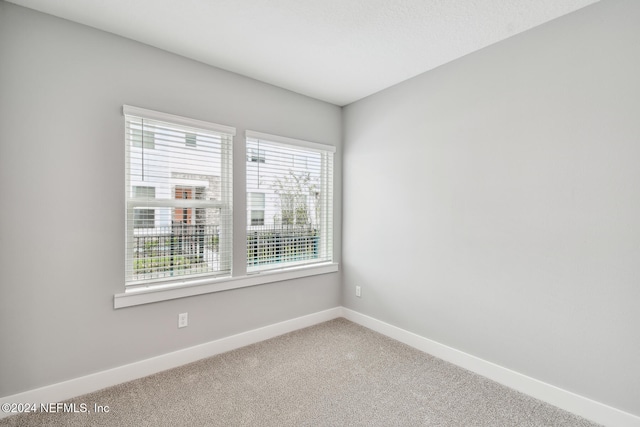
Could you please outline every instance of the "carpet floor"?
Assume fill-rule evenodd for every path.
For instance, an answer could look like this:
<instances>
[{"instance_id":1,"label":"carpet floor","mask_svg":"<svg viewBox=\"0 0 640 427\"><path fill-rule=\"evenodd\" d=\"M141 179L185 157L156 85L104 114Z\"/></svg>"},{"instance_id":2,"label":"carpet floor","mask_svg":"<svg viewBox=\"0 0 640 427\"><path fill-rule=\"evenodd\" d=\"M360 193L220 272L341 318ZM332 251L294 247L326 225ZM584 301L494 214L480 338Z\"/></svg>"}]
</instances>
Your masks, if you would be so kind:
<instances>
[{"instance_id":1,"label":"carpet floor","mask_svg":"<svg viewBox=\"0 0 640 427\"><path fill-rule=\"evenodd\" d=\"M86 413L40 413L16 415L0 420L1 426L321 426L596 426L591 422L424 353L344 319L340 318L173 369L105 389L70 400L79 411L86 404ZM94 405L109 406L109 413L94 413Z\"/></svg>"}]
</instances>

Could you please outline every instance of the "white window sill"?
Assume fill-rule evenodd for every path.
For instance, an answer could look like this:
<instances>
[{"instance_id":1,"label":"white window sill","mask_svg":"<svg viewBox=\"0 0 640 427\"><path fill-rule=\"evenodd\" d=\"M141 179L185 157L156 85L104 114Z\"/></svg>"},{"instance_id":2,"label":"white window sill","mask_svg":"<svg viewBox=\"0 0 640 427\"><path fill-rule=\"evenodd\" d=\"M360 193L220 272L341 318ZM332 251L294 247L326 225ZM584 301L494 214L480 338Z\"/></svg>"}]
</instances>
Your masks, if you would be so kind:
<instances>
[{"instance_id":1,"label":"white window sill","mask_svg":"<svg viewBox=\"0 0 640 427\"><path fill-rule=\"evenodd\" d=\"M270 271L238 277L229 277L194 280L171 284L131 289L114 296L114 309L174 299L246 287L328 273L336 272L340 269L338 263L324 263L319 265L295 267L284 270Z\"/></svg>"}]
</instances>

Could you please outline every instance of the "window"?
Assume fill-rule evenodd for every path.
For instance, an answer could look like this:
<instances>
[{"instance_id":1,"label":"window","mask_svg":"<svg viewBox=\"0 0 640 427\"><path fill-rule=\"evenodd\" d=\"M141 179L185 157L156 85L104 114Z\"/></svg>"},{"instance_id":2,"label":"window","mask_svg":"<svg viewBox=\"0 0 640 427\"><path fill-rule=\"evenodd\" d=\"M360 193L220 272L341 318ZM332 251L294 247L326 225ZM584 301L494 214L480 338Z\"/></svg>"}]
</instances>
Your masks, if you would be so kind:
<instances>
[{"instance_id":1,"label":"window","mask_svg":"<svg viewBox=\"0 0 640 427\"><path fill-rule=\"evenodd\" d=\"M247 165L246 188L251 221L247 226L247 272L254 272L332 261L333 235L333 159L334 147L255 132L247 130ZM264 227L255 228L253 212L256 206L262 206L260 217L255 217ZM253 162L256 153L261 153L260 158L269 160L265 162ZM261 194L260 203L254 194Z\"/></svg>"},{"instance_id":2,"label":"window","mask_svg":"<svg viewBox=\"0 0 640 427\"><path fill-rule=\"evenodd\" d=\"M143 147L147 149L155 149L155 135L152 131L148 130L143 131L138 128L131 128L131 137L133 146L139 148Z\"/></svg>"},{"instance_id":3,"label":"window","mask_svg":"<svg viewBox=\"0 0 640 427\"><path fill-rule=\"evenodd\" d=\"M236 133L233 128L132 107L125 106L126 178L126 285L130 288L206 276L229 276L231 272L232 236L232 136Z\"/></svg>"},{"instance_id":4,"label":"window","mask_svg":"<svg viewBox=\"0 0 640 427\"><path fill-rule=\"evenodd\" d=\"M196 134L192 133L188 133L186 134L185 135L185 145L188 147L196 147L197 145L197 139Z\"/></svg>"},{"instance_id":5,"label":"window","mask_svg":"<svg viewBox=\"0 0 640 427\"><path fill-rule=\"evenodd\" d=\"M247 151L247 161L251 162L260 163L265 163L265 152L266 151L258 149L250 148Z\"/></svg>"},{"instance_id":6,"label":"window","mask_svg":"<svg viewBox=\"0 0 640 427\"><path fill-rule=\"evenodd\" d=\"M155 223L155 209L134 209L134 228L153 228ZM155 187L139 186L133 186L133 198L145 199L150 200L155 199Z\"/></svg>"},{"instance_id":7,"label":"window","mask_svg":"<svg viewBox=\"0 0 640 427\"><path fill-rule=\"evenodd\" d=\"M335 147L250 131L246 131L246 222L240 225L247 231L235 235L235 247L246 250L246 258L232 260L233 232L233 139L235 128L124 105L125 129L125 225L125 292L114 296L114 307L118 308L334 272L338 271L338 264L333 262L333 159Z\"/></svg>"},{"instance_id":8,"label":"window","mask_svg":"<svg viewBox=\"0 0 640 427\"><path fill-rule=\"evenodd\" d=\"M201 208L179 207L175 209L174 208L173 223L192 224L196 224L201 220L204 213ZM175 186L175 199L182 200L189 200L194 199L201 200L205 200L205 195L207 190L206 187L191 187Z\"/></svg>"},{"instance_id":9,"label":"window","mask_svg":"<svg viewBox=\"0 0 640 427\"><path fill-rule=\"evenodd\" d=\"M248 219L248 223L252 226L264 226L265 210L265 194L252 192L253 193L248 193L247 207L249 215Z\"/></svg>"}]
</instances>

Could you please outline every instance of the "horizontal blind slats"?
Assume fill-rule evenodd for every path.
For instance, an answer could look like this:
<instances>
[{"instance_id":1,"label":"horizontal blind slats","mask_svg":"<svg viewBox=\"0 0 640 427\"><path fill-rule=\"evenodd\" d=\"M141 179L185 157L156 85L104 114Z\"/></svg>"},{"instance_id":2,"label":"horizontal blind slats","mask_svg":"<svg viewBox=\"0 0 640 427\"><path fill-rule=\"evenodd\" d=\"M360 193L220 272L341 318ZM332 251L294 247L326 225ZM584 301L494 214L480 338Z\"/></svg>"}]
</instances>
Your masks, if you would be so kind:
<instances>
[{"instance_id":1,"label":"horizontal blind slats","mask_svg":"<svg viewBox=\"0 0 640 427\"><path fill-rule=\"evenodd\" d=\"M127 166L126 183L126 218L127 228L126 251L126 286L146 286L151 283L194 277L230 274L232 249L232 203L231 180L232 133L219 132L227 127L182 118L178 123L162 122L158 117L178 117L157 113L151 118L125 114L125 134ZM203 125L205 129L195 126L187 126L183 123ZM148 111L134 108L136 113Z\"/></svg>"},{"instance_id":2,"label":"horizontal blind slats","mask_svg":"<svg viewBox=\"0 0 640 427\"><path fill-rule=\"evenodd\" d=\"M333 150L319 150L319 144L296 141L297 145L287 145L288 138L280 138L276 141L248 138L246 145L247 170L246 174L247 208L247 268L250 273L330 261L332 257L333 210L332 206ZM256 194L263 194L264 206L257 207L249 203ZM255 134L248 130L247 135Z\"/></svg>"}]
</instances>

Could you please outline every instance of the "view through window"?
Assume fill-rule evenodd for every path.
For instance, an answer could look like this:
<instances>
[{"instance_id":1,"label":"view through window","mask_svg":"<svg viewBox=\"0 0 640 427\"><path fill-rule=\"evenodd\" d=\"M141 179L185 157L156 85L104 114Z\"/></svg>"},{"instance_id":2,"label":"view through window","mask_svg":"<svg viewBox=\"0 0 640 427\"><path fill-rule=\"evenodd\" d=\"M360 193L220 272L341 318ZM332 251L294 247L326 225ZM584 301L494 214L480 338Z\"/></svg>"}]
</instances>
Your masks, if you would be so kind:
<instances>
[{"instance_id":1,"label":"view through window","mask_svg":"<svg viewBox=\"0 0 640 427\"><path fill-rule=\"evenodd\" d=\"M126 176L127 210L126 260L127 266L126 279L127 285L146 284L152 282L205 275L231 275L232 224L231 183L232 178L231 163L232 134L215 130L217 125L198 128L201 123L185 124L182 118L172 123L172 116L125 106L127 172Z\"/></svg>"},{"instance_id":2,"label":"view through window","mask_svg":"<svg viewBox=\"0 0 640 427\"><path fill-rule=\"evenodd\" d=\"M247 271L252 272L328 261L332 261L333 185L333 147L251 132L247 132L247 164L246 189L248 197L247 204Z\"/></svg>"}]
</instances>

